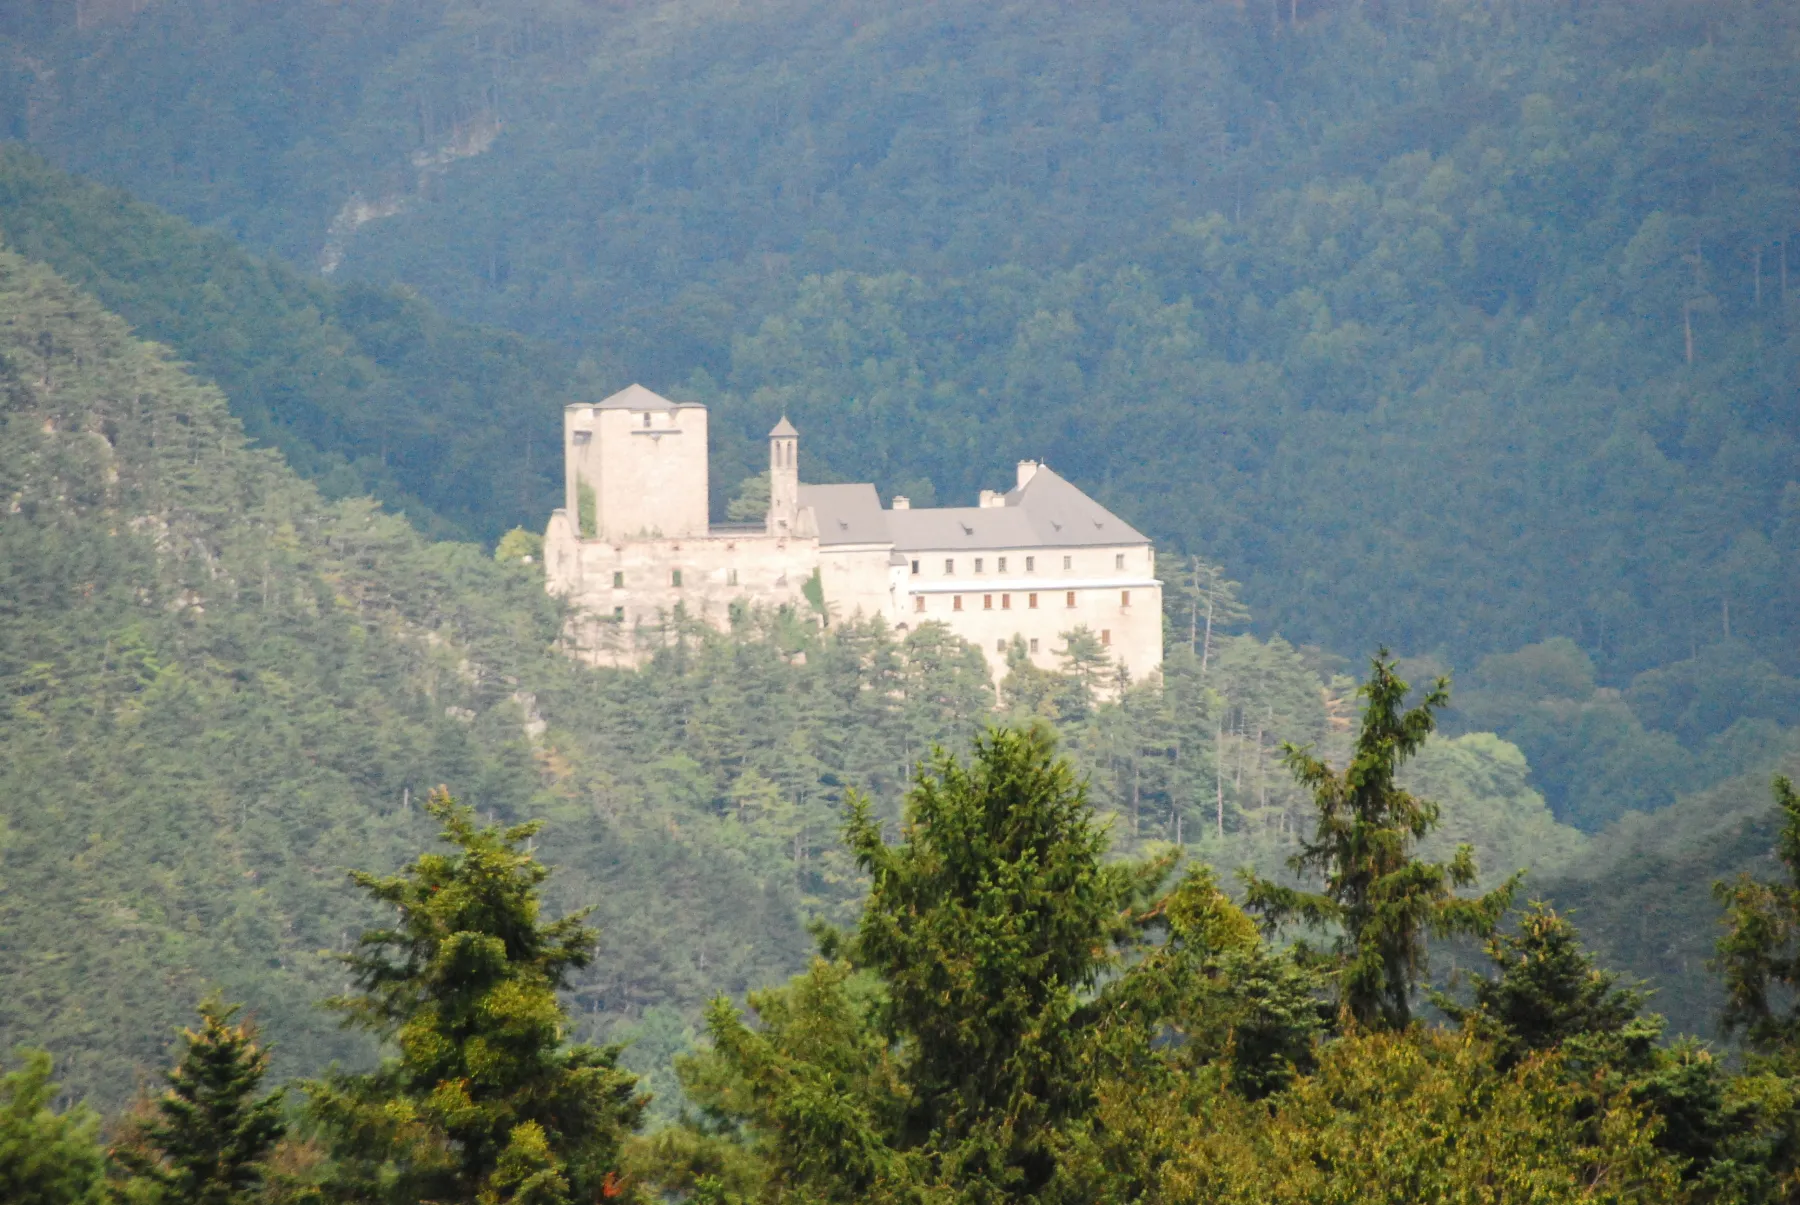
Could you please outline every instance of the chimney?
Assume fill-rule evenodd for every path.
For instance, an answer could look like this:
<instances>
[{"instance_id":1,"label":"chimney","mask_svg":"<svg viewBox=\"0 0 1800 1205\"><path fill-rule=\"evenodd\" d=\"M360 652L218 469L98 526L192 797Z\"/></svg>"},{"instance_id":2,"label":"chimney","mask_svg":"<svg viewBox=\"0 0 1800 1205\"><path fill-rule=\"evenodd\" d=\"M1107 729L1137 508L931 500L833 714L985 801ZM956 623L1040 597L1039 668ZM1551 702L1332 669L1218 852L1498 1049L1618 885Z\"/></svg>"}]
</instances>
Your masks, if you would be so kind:
<instances>
[{"instance_id":1,"label":"chimney","mask_svg":"<svg viewBox=\"0 0 1800 1205\"><path fill-rule=\"evenodd\" d=\"M984 489L980 491L980 508L989 508L1002 507L1006 505L1004 495L998 491Z\"/></svg>"},{"instance_id":2,"label":"chimney","mask_svg":"<svg viewBox=\"0 0 1800 1205\"><path fill-rule=\"evenodd\" d=\"M891 509L897 511L910 509L910 501L907 496L897 495L891 499Z\"/></svg>"},{"instance_id":3,"label":"chimney","mask_svg":"<svg viewBox=\"0 0 1800 1205\"><path fill-rule=\"evenodd\" d=\"M1034 476L1039 466L1038 462L1030 460L1020 460L1017 465L1017 488L1023 488Z\"/></svg>"}]
</instances>

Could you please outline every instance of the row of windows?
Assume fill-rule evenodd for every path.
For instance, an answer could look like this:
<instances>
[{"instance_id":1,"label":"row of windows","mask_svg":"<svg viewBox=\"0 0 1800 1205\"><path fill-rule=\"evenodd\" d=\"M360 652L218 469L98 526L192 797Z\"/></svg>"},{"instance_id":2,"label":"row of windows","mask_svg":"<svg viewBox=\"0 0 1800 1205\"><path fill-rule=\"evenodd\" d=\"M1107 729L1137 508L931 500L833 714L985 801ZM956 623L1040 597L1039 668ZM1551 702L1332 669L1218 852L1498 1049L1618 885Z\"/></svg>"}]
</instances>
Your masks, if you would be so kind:
<instances>
[{"instance_id":1,"label":"row of windows","mask_svg":"<svg viewBox=\"0 0 1800 1205\"><path fill-rule=\"evenodd\" d=\"M674 588L681 588L683 584L683 575L681 569L677 568L670 571L670 586ZM625 589L625 575L623 571L614 571L612 578L612 585L614 589ZM727 569L727 576L726 585L736 587L739 583L738 569Z\"/></svg>"},{"instance_id":2,"label":"row of windows","mask_svg":"<svg viewBox=\"0 0 1800 1205\"><path fill-rule=\"evenodd\" d=\"M983 610L1011 610L1013 595L1009 593L993 594L981 595ZM927 609L927 595L914 595L914 613L924 613ZM1026 609L1039 609L1039 593L1031 592L1026 595ZM952 611L959 612L964 610L964 595L951 595ZM1066 591L1065 596L1065 608L1076 608L1078 591ZM1131 602L1131 591L1125 590L1120 592L1120 607L1129 607ZM999 601L998 609L995 604L997 597Z\"/></svg>"},{"instance_id":3,"label":"row of windows","mask_svg":"<svg viewBox=\"0 0 1800 1205\"><path fill-rule=\"evenodd\" d=\"M976 556L973 560L973 574L984 574L986 558ZM999 555L996 559L996 572L1001 574L1008 572L1008 557ZM944 562L944 574L951 577L956 571L956 558L946 558ZM1035 572L1035 556L1029 555L1024 558L1024 571L1028 573ZM917 576L921 574L921 559L915 558L910 561L911 574ZM1114 556L1116 571L1125 569L1125 554L1119 553ZM1072 569L1073 556L1065 554L1062 558L1062 568L1066 571Z\"/></svg>"}]
</instances>

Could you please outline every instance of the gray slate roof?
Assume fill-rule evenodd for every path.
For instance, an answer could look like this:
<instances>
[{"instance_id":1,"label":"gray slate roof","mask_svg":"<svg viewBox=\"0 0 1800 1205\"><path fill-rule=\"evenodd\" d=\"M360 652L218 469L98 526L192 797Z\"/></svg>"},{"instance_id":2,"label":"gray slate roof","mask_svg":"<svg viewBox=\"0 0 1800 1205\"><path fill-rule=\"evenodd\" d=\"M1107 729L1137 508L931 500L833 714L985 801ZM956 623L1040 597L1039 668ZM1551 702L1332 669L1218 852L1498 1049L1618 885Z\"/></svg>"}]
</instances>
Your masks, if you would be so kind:
<instances>
[{"instance_id":1,"label":"gray slate roof","mask_svg":"<svg viewBox=\"0 0 1800 1205\"><path fill-rule=\"evenodd\" d=\"M640 384L635 383L607 397L597 404L597 409L627 409L635 411L672 410L681 405L659 395Z\"/></svg>"},{"instance_id":2,"label":"gray slate roof","mask_svg":"<svg viewBox=\"0 0 1800 1205\"><path fill-rule=\"evenodd\" d=\"M897 551L983 551L1039 547L1066 548L1149 543L1148 538L1048 468L1039 466L1026 485L1004 494L1005 506L882 510L873 485L801 485L799 504L815 509L821 545L893 542Z\"/></svg>"},{"instance_id":3,"label":"gray slate roof","mask_svg":"<svg viewBox=\"0 0 1800 1205\"><path fill-rule=\"evenodd\" d=\"M892 538L874 485L866 483L853 484L799 485L798 501L800 507L814 509L821 545L846 544L884 544Z\"/></svg>"}]
</instances>

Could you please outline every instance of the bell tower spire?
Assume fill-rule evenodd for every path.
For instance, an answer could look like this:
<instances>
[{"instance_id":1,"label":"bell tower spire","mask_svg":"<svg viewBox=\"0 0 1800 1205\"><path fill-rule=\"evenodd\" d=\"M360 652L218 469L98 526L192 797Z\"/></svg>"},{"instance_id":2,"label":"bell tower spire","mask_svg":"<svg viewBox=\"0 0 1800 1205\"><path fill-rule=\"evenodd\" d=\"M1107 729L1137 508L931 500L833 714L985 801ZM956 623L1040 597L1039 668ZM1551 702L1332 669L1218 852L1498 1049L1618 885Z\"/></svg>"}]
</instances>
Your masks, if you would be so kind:
<instances>
[{"instance_id":1,"label":"bell tower spire","mask_svg":"<svg viewBox=\"0 0 1800 1205\"><path fill-rule=\"evenodd\" d=\"M798 518L797 430L784 415L770 433L770 507L767 520L767 530L770 535L790 535L796 530Z\"/></svg>"}]
</instances>

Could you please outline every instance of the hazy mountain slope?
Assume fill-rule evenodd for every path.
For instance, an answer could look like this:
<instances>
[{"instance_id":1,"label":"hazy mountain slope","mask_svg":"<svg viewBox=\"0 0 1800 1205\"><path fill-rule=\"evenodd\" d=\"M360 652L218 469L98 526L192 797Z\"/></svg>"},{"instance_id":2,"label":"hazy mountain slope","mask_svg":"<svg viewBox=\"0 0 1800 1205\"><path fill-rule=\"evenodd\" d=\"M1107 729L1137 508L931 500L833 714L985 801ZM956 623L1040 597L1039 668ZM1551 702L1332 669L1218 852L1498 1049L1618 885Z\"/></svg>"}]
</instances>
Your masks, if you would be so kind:
<instances>
[{"instance_id":1,"label":"hazy mountain slope","mask_svg":"<svg viewBox=\"0 0 1800 1205\"><path fill-rule=\"evenodd\" d=\"M540 527L561 486L556 434L575 370L572 359L555 346L451 321L405 290L329 285L275 261L257 259L220 234L203 231L122 194L66 175L17 145L0 147L0 241L23 254L50 264L131 322L138 335L162 342L225 390L233 412L254 439L273 448L332 498L371 492L430 532L489 538L520 522Z\"/></svg>"},{"instance_id":2,"label":"hazy mountain slope","mask_svg":"<svg viewBox=\"0 0 1800 1205\"><path fill-rule=\"evenodd\" d=\"M1569 5L1542 0L1232 5L1141 0L1106 6L798 0L614 5L160 1L134 17L34 32L14 44L14 127L63 161L310 267L413 287L454 313L555 338L671 390L685 381L719 407L722 479L755 467L754 439L784 407L804 426L815 473L966 499L1023 455L1045 455L1165 542L1203 549L1242 576L1263 625L1348 653L1385 641L1459 662L1560 634L1578 640L1611 685L1729 635L1794 670L1800 489L1794 482L1797 297L1783 266L1799 181L1791 113L1800 91L1793 6L1765 0Z\"/></svg>"},{"instance_id":3,"label":"hazy mountain slope","mask_svg":"<svg viewBox=\"0 0 1800 1205\"><path fill-rule=\"evenodd\" d=\"M1778 822L1769 785L1774 773L1800 773L1800 753L1790 750L1780 761L1686 797L1654 815L1632 814L1592 840L1581 858L1561 877L1532 879L1527 893L1573 913L1576 924L1605 963L1645 978L1655 990L1650 1006L1668 1016L1673 1030L1708 1035L1715 1033L1722 1000L1707 963L1713 956L1722 912L1710 893L1713 882L1744 872L1763 879L1779 879L1784 871L1773 854Z\"/></svg>"}]
</instances>

